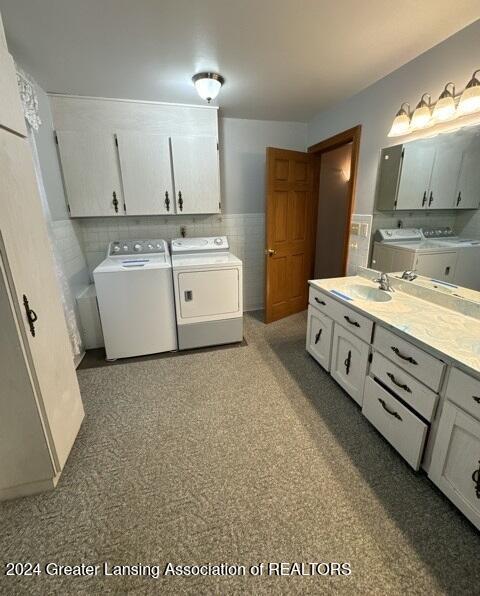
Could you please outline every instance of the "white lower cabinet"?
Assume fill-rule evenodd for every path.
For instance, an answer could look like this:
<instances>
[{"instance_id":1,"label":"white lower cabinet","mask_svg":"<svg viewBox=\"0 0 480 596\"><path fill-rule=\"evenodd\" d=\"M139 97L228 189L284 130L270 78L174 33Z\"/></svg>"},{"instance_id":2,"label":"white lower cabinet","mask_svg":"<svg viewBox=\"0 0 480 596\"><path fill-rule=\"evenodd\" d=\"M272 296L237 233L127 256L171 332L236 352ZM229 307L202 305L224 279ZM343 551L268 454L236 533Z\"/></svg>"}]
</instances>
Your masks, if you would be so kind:
<instances>
[{"instance_id":1,"label":"white lower cabinet","mask_svg":"<svg viewBox=\"0 0 480 596\"><path fill-rule=\"evenodd\" d=\"M365 378L367 373L370 346L338 324L334 324L334 328L331 364L331 375L358 404L362 405Z\"/></svg>"},{"instance_id":2,"label":"white lower cabinet","mask_svg":"<svg viewBox=\"0 0 480 596\"><path fill-rule=\"evenodd\" d=\"M308 312L307 334L306 349L319 364L328 371L330 370L331 355L332 335L333 321L317 309L310 306Z\"/></svg>"},{"instance_id":3,"label":"white lower cabinet","mask_svg":"<svg viewBox=\"0 0 480 596\"><path fill-rule=\"evenodd\" d=\"M365 388L362 412L365 416L415 470L419 469L423 453L428 428L426 424L372 378L368 377L365 382Z\"/></svg>"},{"instance_id":4,"label":"white lower cabinet","mask_svg":"<svg viewBox=\"0 0 480 596\"><path fill-rule=\"evenodd\" d=\"M480 529L480 421L465 413L453 403L447 401L444 408L434 446L431 466L429 472L429 477L478 529Z\"/></svg>"}]
</instances>

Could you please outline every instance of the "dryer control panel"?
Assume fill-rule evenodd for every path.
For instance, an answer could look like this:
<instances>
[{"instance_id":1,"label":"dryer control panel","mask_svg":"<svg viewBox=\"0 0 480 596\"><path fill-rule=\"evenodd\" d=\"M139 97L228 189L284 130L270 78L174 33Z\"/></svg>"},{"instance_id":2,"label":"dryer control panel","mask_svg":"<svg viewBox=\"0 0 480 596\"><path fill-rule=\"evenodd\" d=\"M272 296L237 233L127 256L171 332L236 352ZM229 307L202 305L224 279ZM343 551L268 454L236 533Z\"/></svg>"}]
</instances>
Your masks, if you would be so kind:
<instances>
[{"instance_id":1,"label":"dryer control panel","mask_svg":"<svg viewBox=\"0 0 480 596\"><path fill-rule=\"evenodd\" d=\"M167 246L165 241L161 239L155 239L153 240L124 240L112 241L109 245L107 256L119 256L134 255L157 254L162 254L168 251Z\"/></svg>"},{"instance_id":2,"label":"dryer control panel","mask_svg":"<svg viewBox=\"0 0 480 596\"><path fill-rule=\"evenodd\" d=\"M227 236L218 236L216 237L184 238L179 238L171 240L171 250L172 254L191 253L221 251L228 251L229 247Z\"/></svg>"}]
</instances>

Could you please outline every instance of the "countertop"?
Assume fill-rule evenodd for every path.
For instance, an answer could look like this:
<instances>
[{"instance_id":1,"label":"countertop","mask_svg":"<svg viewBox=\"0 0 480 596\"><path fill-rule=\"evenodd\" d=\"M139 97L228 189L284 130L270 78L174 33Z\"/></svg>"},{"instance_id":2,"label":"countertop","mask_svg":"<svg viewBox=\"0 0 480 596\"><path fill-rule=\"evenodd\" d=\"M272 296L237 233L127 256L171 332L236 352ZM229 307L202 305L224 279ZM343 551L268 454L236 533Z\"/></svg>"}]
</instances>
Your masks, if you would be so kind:
<instances>
[{"instance_id":1,"label":"countertop","mask_svg":"<svg viewBox=\"0 0 480 596\"><path fill-rule=\"evenodd\" d=\"M357 276L316 280L310 280L310 285L328 293L331 298L343 303L429 352L446 362L480 378L480 320L431 302L426 299L411 295L398 289L391 294L392 298L389 302L374 302L355 297L352 286L359 284L373 288L378 288L378 284L365 277ZM351 300L343 299L330 291L336 290L352 298Z\"/></svg>"}]
</instances>

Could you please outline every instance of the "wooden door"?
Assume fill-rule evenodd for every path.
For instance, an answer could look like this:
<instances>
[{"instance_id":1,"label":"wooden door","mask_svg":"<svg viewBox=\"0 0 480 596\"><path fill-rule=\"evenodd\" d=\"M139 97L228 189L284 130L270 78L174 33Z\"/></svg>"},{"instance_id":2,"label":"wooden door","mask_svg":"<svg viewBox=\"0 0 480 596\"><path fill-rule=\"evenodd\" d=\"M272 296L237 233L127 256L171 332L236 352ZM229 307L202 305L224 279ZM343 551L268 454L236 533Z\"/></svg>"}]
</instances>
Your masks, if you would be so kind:
<instances>
[{"instance_id":1,"label":"wooden door","mask_svg":"<svg viewBox=\"0 0 480 596\"><path fill-rule=\"evenodd\" d=\"M462 142L457 138L452 139L437 139L435 160L432 172L427 204L427 208L432 209L451 209L454 203L456 189L462 160Z\"/></svg>"},{"instance_id":2,"label":"wooden door","mask_svg":"<svg viewBox=\"0 0 480 596\"><path fill-rule=\"evenodd\" d=\"M266 313L265 319L268 323L308 308L308 280L313 274L315 217L316 213L315 180L315 157L311 154L274 148L267 148L266 164L267 174L266 205Z\"/></svg>"},{"instance_id":3,"label":"wooden door","mask_svg":"<svg viewBox=\"0 0 480 596\"><path fill-rule=\"evenodd\" d=\"M164 135L132 131L120 131L116 133L126 209L127 215L159 215L175 213L175 203L173 193L169 137Z\"/></svg>"},{"instance_id":4,"label":"wooden door","mask_svg":"<svg viewBox=\"0 0 480 596\"><path fill-rule=\"evenodd\" d=\"M396 209L423 209L427 208L429 188L435 156L435 146L433 140L429 139L405 144L403 150L403 155L400 178L398 189Z\"/></svg>"},{"instance_id":5,"label":"wooden door","mask_svg":"<svg viewBox=\"0 0 480 596\"><path fill-rule=\"evenodd\" d=\"M14 302L18 320L22 322L21 331L40 403L40 407L57 469L63 468L84 416L65 319L60 297L59 283L55 275L53 257L39 196L30 147L27 140L4 130L0 130L0 239L2 243L2 255L10 288L15 291ZM31 330L29 320L37 317Z\"/></svg>"},{"instance_id":6,"label":"wooden door","mask_svg":"<svg viewBox=\"0 0 480 596\"><path fill-rule=\"evenodd\" d=\"M109 216L124 215L124 205L117 149L115 145L115 138L112 133L101 131L96 132L58 131L57 138L67 198L71 216L76 217Z\"/></svg>"},{"instance_id":7,"label":"wooden door","mask_svg":"<svg viewBox=\"0 0 480 596\"><path fill-rule=\"evenodd\" d=\"M171 138L172 148L172 156L176 201L176 212L186 214L205 213L218 213L220 209L220 193L218 148L217 139L212 137L175 136Z\"/></svg>"}]
</instances>

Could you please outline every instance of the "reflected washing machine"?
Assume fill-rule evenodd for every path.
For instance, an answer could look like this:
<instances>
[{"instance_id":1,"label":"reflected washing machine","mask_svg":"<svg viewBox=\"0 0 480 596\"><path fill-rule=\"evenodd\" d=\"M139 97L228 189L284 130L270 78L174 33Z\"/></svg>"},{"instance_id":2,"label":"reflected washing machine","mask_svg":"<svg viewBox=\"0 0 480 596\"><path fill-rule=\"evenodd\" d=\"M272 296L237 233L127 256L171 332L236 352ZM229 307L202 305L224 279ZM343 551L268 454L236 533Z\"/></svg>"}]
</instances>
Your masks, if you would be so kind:
<instances>
[{"instance_id":1,"label":"reflected washing machine","mask_svg":"<svg viewBox=\"0 0 480 596\"><path fill-rule=\"evenodd\" d=\"M111 241L107 253L107 258L93 271L107 358L109 360L176 350L177 343L171 262L168 246L164 240Z\"/></svg>"},{"instance_id":2,"label":"reflected washing machine","mask_svg":"<svg viewBox=\"0 0 480 596\"><path fill-rule=\"evenodd\" d=\"M171 241L172 265L179 350L243 341L243 272L242 261L230 253L227 236L201 238L180 238Z\"/></svg>"}]
</instances>

